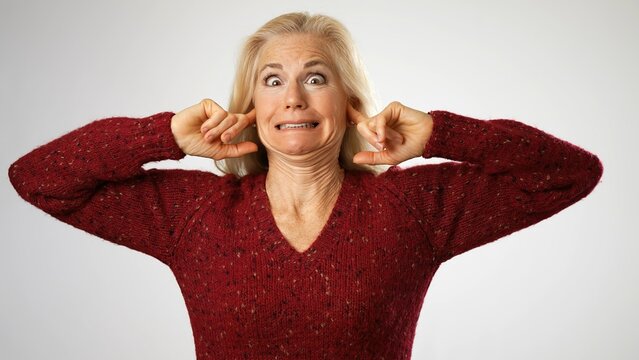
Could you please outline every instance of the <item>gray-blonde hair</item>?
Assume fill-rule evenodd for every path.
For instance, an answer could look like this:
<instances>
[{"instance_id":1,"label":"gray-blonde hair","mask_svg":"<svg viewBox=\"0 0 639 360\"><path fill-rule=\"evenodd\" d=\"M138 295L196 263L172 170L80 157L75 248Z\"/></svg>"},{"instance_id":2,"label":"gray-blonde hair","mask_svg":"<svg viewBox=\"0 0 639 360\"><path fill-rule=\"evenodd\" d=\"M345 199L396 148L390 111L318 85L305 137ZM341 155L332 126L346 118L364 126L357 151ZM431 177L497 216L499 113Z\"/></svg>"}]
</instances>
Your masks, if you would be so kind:
<instances>
[{"instance_id":1,"label":"gray-blonde hair","mask_svg":"<svg viewBox=\"0 0 639 360\"><path fill-rule=\"evenodd\" d=\"M363 64L360 59L349 31L338 21L331 17L319 14L311 15L307 12L295 12L278 16L269 21L246 39L239 57L228 112L233 113L247 113L253 109L252 97L257 80L259 55L262 48L268 40L278 35L307 34L317 35L324 40L327 54L332 61L347 93L352 106L367 117L373 114L376 108ZM231 158L215 161L216 167L226 174L233 174L238 177L268 171L268 161L265 148L260 142L256 127L246 127L232 142L252 141L258 145L258 152L251 153L238 158ZM377 173L381 171L381 166L354 164L352 158L358 151L374 151L373 147L360 136L355 126L347 127L340 151L339 162L342 168Z\"/></svg>"}]
</instances>

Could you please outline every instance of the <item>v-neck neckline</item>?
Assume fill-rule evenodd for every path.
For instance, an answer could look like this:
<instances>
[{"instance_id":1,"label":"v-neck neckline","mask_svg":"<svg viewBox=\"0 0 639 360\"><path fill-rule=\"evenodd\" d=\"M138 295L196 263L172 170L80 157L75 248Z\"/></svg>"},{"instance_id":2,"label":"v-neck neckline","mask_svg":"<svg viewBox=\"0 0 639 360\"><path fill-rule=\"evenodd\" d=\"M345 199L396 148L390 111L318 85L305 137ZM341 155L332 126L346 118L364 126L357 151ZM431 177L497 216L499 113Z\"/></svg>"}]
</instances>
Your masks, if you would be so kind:
<instances>
[{"instance_id":1,"label":"v-neck neckline","mask_svg":"<svg viewBox=\"0 0 639 360\"><path fill-rule=\"evenodd\" d=\"M257 192L254 196L257 201L254 211L259 224L258 232L263 241L269 234L273 236L268 241L274 244L268 244L270 248L274 249L286 257L303 257L310 256L330 247L335 240L337 234L340 228L344 228L344 222L348 220L346 215L349 205L353 205L353 201L348 201L347 197L353 194L351 183L352 174L344 170L344 177L337 198L329 216L318 235L307 249L301 252L296 249L286 238L278 226L274 217L266 189L266 173L261 173L256 179L256 188Z\"/></svg>"}]
</instances>

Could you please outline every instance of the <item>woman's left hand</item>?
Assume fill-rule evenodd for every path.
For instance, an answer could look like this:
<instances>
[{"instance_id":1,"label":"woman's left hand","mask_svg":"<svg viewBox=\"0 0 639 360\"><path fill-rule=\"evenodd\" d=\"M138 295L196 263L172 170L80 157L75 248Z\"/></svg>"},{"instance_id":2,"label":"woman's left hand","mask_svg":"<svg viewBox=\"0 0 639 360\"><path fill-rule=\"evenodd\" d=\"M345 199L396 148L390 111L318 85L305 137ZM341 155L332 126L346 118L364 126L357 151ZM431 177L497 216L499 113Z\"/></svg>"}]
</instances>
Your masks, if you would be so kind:
<instances>
[{"instance_id":1,"label":"woman's left hand","mask_svg":"<svg viewBox=\"0 0 639 360\"><path fill-rule=\"evenodd\" d=\"M358 132L370 143L377 148L379 152L362 151L356 154L353 159L353 163L368 164L385 164L396 165L409 159L421 156L432 132L433 124L432 117L428 114L405 106L395 100L378 114L372 117L366 117L348 104L347 114L353 123L357 125Z\"/></svg>"}]
</instances>

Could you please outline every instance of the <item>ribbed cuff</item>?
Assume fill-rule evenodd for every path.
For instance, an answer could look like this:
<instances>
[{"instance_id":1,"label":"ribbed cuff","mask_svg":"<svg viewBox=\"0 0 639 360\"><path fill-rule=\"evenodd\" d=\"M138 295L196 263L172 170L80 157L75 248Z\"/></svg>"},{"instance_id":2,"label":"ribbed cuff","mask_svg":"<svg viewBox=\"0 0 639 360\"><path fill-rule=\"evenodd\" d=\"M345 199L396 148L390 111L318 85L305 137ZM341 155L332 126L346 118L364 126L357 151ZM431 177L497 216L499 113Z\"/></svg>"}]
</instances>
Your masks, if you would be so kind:
<instances>
[{"instance_id":1,"label":"ribbed cuff","mask_svg":"<svg viewBox=\"0 0 639 360\"><path fill-rule=\"evenodd\" d=\"M146 142L146 146L151 148L151 153L155 158L156 156L160 159L168 159L177 160L182 159L186 155L178 145L172 132L171 127L171 120L175 113L171 112L161 112L142 119L147 121L147 125L144 132L140 136L146 136L145 133L154 138L154 141L150 144Z\"/></svg>"},{"instance_id":2,"label":"ribbed cuff","mask_svg":"<svg viewBox=\"0 0 639 360\"><path fill-rule=\"evenodd\" d=\"M427 112L433 118L433 126L431 135L424 148L423 158L439 157L459 161L467 161L476 162L480 161L485 147L485 143L487 128L482 124L482 120L475 119L455 114L447 111L439 110Z\"/></svg>"},{"instance_id":3,"label":"ribbed cuff","mask_svg":"<svg viewBox=\"0 0 639 360\"><path fill-rule=\"evenodd\" d=\"M139 166L149 162L167 160L177 160L182 159L186 155L178 146L171 130L171 120L174 114L173 112L162 112L142 118L122 118L123 123L111 123L110 126L116 125L110 136L121 136L125 143L122 144L123 151L116 151L112 153L112 157L109 163L114 162L116 168L119 175L127 176L140 170ZM118 119L110 119L114 122Z\"/></svg>"}]
</instances>

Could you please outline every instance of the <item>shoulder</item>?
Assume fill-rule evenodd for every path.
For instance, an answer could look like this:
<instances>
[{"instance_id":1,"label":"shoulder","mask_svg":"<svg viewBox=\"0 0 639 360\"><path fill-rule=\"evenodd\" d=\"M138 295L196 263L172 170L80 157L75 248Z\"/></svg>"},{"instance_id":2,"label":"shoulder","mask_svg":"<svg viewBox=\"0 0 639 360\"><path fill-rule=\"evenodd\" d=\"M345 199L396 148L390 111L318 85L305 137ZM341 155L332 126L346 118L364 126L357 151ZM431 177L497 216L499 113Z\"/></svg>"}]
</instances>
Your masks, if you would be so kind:
<instances>
[{"instance_id":1,"label":"shoulder","mask_svg":"<svg viewBox=\"0 0 639 360\"><path fill-rule=\"evenodd\" d=\"M468 177L477 173L477 166L467 162L448 161L444 162L431 164L424 164L407 167L393 166L371 179L377 187L404 193L409 192L419 192L433 190L439 190L459 181L468 181Z\"/></svg>"},{"instance_id":2,"label":"shoulder","mask_svg":"<svg viewBox=\"0 0 639 360\"><path fill-rule=\"evenodd\" d=\"M408 181L412 178L418 178L433 172L438 171L443 169L442 164L427 164L429 165L402 166L396 165L389 167L386 171L376 174L372 180L378 184L395 183L399 181Z\"/></svg>"},{"instance_id":3,"label":"shoulder","mask_svg":"<svg viewBox=\"0 0 639 360\"><path fill-rule=\"evenodd\" d=\"M177 191L196 194L203 196L209 196L217 194L223 195L234 192L239 191L255 182L255 177L249 176L238 178L232 174L222 175L218 175L210 171L185 169L150 169L145 172L145 175L153 179L157 186L162 186L173 191Z\"/></svg>"}]
</instances>

